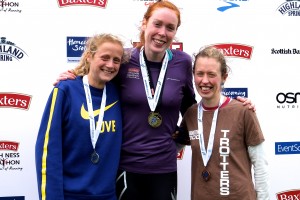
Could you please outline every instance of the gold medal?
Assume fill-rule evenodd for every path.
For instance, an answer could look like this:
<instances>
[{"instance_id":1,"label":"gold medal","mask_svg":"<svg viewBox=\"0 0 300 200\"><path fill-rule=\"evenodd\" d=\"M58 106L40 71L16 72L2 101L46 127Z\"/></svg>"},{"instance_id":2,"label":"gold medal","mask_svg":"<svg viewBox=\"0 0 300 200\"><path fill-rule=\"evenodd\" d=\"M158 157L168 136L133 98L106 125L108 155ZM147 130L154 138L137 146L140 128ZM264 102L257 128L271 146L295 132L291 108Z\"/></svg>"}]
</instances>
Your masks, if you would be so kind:
<instances>
[{"instance_id":1,"label":"gold medal","mask_svg":"<svg viewBox=\"0 0 300 200\"><path fill-rule=\"evenodd\" d=\"M159 113L151 112L150 113L148 117L148 121L149 125L153 127L154 128L156 128L160 126L162 122L162 117Z\"/></svg>"}]
</instances>

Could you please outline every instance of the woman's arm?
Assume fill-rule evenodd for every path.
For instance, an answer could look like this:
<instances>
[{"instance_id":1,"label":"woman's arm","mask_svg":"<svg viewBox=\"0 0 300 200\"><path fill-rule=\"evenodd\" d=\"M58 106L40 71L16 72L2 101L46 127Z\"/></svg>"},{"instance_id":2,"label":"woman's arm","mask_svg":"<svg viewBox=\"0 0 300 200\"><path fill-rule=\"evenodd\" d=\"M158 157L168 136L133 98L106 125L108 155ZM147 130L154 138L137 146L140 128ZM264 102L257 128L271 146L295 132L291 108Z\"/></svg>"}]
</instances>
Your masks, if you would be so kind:
<instances>
[{"instance_id":1,"label":"woman's arm","mask_svg":"<svg viewBox=\"0 0 300 200\"><path fill-rule=\"evenodd\" d=\"M59 82L63 80L71 79L75 79L76 77L75 73L73 69L69 70L66 71L61 73L57 79L53 84L53 86L56 86L58 83Z\"/></svg>"},{"instance_id":2,"label":"woman's arm","mask_svg":"<svg viewBox=\"0 0 300 200\"><path fill-rule=\"evenodd\" d=\"M268 164L265 152L264 153L263 143L260 144L255 146L250 146L248 147L248 151L251 162L253 165L254 169L255 189L257 193L257 200L269 200L269 183Z\"/></svg>"}]
</instances>

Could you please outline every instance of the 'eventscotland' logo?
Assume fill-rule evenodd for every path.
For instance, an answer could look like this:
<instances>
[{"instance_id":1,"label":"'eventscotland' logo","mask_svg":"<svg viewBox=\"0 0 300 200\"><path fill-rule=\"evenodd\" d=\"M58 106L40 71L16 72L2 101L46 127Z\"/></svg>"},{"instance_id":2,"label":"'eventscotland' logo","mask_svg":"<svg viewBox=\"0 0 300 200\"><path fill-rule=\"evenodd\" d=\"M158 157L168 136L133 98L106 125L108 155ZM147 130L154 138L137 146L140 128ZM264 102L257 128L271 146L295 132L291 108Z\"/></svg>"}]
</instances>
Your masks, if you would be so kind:
<instances>
[{"instance_id":1,"label":"'eventscotland' logo","mask_svg":"<svg viewBox=\"0 0 300 200\"><path fill-rule=\"evenodd\" d=\"M300 16L300 0L287 0L287 1L283 3L277 8L278 12L279 12L283 15L294 16Z\"/></svg>"},{"instance_id":2,"label":"'eventscotland' logo","mask_svg":"<svg viewBox=\"0 0 300 200\"><path fill-rule=\"evenodd\" d=\"M83 5L94 6L98 7L105 8L107 4L107 0L58 0L58 3L60 7L70 6L77 5L75 6L79 5Z\"/></svg>"},{"instance_id":3,"label":"'eventscotland' logo","mask_svg":"<svg viewBox=\"0 0 300 200\"><path fill-rule=\"evenodd\" d=\"M24 50L23 50L17 46L12 42L6 40L6 37L1 37L0 40L0 61L13 61L14 59L19 61L20 60L25 56L23 55L27 55Z\"/></svg>"},{"instance_id":4,"label":"'eventscotland' logo","mask_svg":"<svg viewBox=\"0 0 300 200\"><path fill-rule=\"evenodd\" d=\"M221 0L222 1L228 4L224 6L222 6L217 8L218 11L223 12L228 10L229 9L239 7L241 6L237 3L235 2L239 2L240 3L241 1L243 2L248 1L250 0ZM236 3L233 3L234 2Z\"/></svg>"},{"instance_id":5,"label":"'eventscotland' logo","mask_svg":"<svg viewBox=\"0 0 300 200\"><path fill-rule=\"evenodd\" d=\"M224 56L231 57L236 57L240 58L251 59L253 48L254 47L242 44L234 44L228 43L230 44L215 44L211 45L221 50L224 55Z\"/></svg>"},{"instance_id":6,"label":"'eventscotland' logo","mask_svg":"<svg viewBox=\"0 0 300 200\"><path fill-rule=\"evenodd\" d=\"M275 153L276 155L289 154L300 154L300 142L275 142Z\"/></svg>"},{"instance_id":7,"label":"'eventscotland' logo","mask_svg":"<svg viewBox=\"0 0 300 200\"><path fill-rule=\"evenodd\" d=\"M299 200L300 198L300 189L297 189L293 190L285 191L277 193L276 194L277 200Z\"/></svg>"}]
</instances>

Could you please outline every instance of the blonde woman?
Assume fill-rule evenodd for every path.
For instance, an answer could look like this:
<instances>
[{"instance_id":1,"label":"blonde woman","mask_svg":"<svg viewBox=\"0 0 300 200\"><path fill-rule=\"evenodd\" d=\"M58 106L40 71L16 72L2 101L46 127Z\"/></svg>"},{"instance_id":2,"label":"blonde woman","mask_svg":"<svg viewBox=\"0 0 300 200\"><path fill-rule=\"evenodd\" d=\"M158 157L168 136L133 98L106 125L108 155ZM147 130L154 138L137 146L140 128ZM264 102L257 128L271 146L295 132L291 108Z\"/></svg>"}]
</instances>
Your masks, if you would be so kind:
<instances>
[{"instance_id":1,"label":"blonde woman","mask_svg":"<svg viewBox=\"0 0 300 200\"><path fill-rule=\"evenodd\" d=\"M122 139L122 121L119 95L115 86L111 81L116 76L123 61L124 50L122 41L115 36L110 34L98 34L88 39L85 50L81 58L79 65L74 71L79 75L73 80L62 81L55 86L52 91L47 102L42 118L36 143L36 168L39 196L39 200L116 200L115 183L119 162Z\"/></svg>"}]
</instances>

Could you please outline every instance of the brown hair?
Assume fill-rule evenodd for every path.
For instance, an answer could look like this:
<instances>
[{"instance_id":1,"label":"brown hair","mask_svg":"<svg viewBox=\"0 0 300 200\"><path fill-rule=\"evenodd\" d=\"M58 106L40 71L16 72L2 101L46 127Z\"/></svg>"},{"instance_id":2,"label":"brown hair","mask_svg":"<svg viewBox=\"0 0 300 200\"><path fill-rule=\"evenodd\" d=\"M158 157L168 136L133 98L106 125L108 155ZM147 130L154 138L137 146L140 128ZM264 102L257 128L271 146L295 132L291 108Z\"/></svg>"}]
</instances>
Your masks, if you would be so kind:
<instances>
[{"instance_id":1,"label":"brown hair","mask_svg":"<svg viewBox=\"0 0 300 200\"><path fill-rule=\"evenodd\" d=\"M178 7L172 3L166 0L160 0L162 1L158 1L150 5L144 15L143 20L147 23L149 19L152 15L155 10L162 8L167 8L175 12L177 16L178 20L178 23L176 28L178 29L178 28L181 24L181 16L180 11ZM145 43L145 34L143 30L141 30L140 35L140 40L139 44L137 44L136 48L141 48Z\"/></svg>"},{"instance_id":2,"label":"brown hair","mask_svg":"<svg viewBox=\"0 0 300 200\"><path fill-rule=\"evenodd\" d=\"M221 76L223 77L227 74L229 73L230 69L228 65L226 64L226 60L224 55L223 54L220 50L213 46L208 46L201 48L198 53L194 54L194 59L193 70L194 73L195 69L195 65L198 58L203 57L213 58L217 60L221 65L220 68L221 72Z\"/></svg>"}]
</instances>

